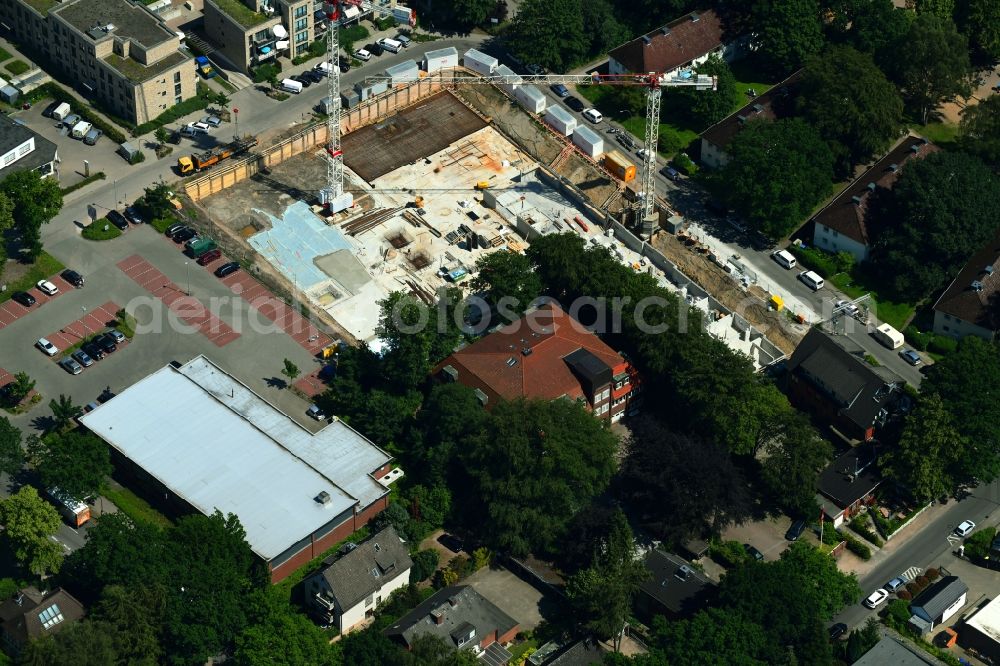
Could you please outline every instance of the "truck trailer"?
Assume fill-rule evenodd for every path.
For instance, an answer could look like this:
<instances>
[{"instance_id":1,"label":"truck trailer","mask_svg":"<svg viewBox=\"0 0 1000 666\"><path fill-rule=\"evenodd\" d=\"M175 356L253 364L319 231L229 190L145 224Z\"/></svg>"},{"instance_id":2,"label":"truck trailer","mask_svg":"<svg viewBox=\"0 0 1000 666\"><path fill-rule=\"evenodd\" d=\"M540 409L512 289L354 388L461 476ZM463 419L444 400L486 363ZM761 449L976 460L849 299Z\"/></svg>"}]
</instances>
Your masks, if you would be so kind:
<instances>
[{"instance_id":1,"label":"truck trailer","mask_svg":"<svg viewBox=\"0 0 1000 666\"><path fill-rule=\"evenodd\" d=\"M215 165L226 159L246 152L251 148L257 145L257 137L248 136L236 140L225 146L208 151L199 155L192 155L179 157L177 164L179 172L183 175L203 170Z\"/></svg>"}]
</instances>

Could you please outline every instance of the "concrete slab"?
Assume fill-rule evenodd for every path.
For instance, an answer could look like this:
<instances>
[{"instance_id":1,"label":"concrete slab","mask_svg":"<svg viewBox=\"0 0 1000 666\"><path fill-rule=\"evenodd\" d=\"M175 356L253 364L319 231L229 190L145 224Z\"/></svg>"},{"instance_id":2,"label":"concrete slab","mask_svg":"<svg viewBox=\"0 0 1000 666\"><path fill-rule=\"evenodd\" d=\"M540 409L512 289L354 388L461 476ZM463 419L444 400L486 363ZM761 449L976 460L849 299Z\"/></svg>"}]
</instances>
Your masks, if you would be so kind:
<instances>
[{"instance_id":1,"label":"concrete slab","mask_svg":"<svg viewBox=\"0 0 1000 666\"><path fill-rule=\"evenodd\" d=\"M471 586L480 594L517 621L522 631L531 631L543 621L544 595L535 588L506 569L486 567L474 573L463 582Z\"/></svg>"}]
</instances>

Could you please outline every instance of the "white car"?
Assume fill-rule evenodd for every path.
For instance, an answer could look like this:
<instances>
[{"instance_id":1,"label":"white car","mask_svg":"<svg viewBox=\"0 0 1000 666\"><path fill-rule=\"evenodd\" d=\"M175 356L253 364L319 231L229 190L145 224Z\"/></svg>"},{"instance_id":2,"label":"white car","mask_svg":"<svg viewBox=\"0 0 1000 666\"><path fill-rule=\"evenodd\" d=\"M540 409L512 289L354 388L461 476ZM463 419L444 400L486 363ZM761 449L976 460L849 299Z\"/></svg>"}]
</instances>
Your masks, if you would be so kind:
<instances>
[{"instance_id":1,"label":"white car","mask_svg":"<svg viewBox=\"0 0 1000 666\"><path fill-rule=\"evenodd\" d=\"M54 295L59 293L59 290L57 286L51 282L43 279L37 282L36 286L39 290L48 295Z\"/></svg>"},{"instance_id":2,"label":"white car","mask_svg":"<svg viewBox=\"0 0 1000 666\"><path fill-rule=\"evenodd\" d=\"M954 533L959 536L965 538L974 530L976 526L974 522L969 520L966 520L961 523L954 529Z\"/></svg>"},{"instance_id":3,"label":"white car","mask_svg":"<svg viewBox=\"0 0 1000 666\"><path fill-rule=\"evenodd\" d=\"M645 160L648 150L645 148L643 148L638 150L636 154L640 159Z\"/></svg>"},{"instance_id":4,"label":"white car","mask_svg":"<svg viewBox=\"0 0 1000 666\"><path fill-rule=\"evenodd\" d=\"M841 299L835 302L835 309L842 309L841 311L849 316L853 317L858 314L859 308L854 304L849 301Z\"/></svg>"},{"instance_id":5,"label":"white car","mask_svg":"<svg viewBox=\"0 0 1000 666\"><path fill-rule=\"evenodd\" d=\"M37 342L36 341L36 346L44 352L49 356L55 356L59 351L57 347L45 338L39 338Z\"/></svg>"},{"instance_id":6,"label":"white car","mask_svg":"<svg viewBox=\"0 0 1000 666\"><path fill-rule=\"evenodd\" d=\"M873 610L886 601L890 595L885 589L879 588L867 597L863 602L865 606Z\"/></svg>"},{"instance_id":7,"label":"white car","mask_svg":"<svg viewBox=\"0 0 1000 666\"><path fill-rule=\"evenodd\" d=\"M587 108L581 114L589 121L595 124L602 122L603 116L599 111L594 108Z\"/></svg>"},{"instance_id":8,"label":"white car","mask_svg":"<svg viewBox=\"0 0 1000 666\"><path fill-rule=\"evenodd\" d=\"M366 61L370 60L372 56L370 52L362 48L354 52L353 56L359 60Z\"/></svg>"}]
</instances>

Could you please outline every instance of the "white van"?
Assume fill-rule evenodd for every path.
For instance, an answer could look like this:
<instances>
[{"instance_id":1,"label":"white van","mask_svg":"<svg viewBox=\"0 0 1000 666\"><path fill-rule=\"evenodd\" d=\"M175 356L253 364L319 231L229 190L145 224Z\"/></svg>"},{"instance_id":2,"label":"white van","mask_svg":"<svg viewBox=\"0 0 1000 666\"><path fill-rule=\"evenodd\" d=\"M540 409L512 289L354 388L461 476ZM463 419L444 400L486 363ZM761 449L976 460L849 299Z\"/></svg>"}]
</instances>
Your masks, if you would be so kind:
<instances>
[{"instance_id":1,"label":"white van","mask_svg":"<svg viewBox=\"0 0 1000 666\"><path fill-rule=\"evenodd\" d=\"M785 250L777 250L771 254L772 259L785 268L790 270L796 267L797 261L795 257L789 252Z\"/></svg>"},{"instance_id":2,"label":"white van","mask_svg":"<svg viewBox=\"0 0 1000 666\"><path fill-rule=\"evenodd\" d=\"M802 271L798 276L800 280L813 290L817 291L823 288L825 284L824 279L816 273L812 271Z\"/></svg>"},{"instance_id":3,"label":"white van","mask_svg":"<svg viewBox=\"0 0 1000 666\"><path fill-rule=\"evenodd\" d=\"M888 324L882 324L872 331L873 337L882 345L890 349L896 349L900 347L904 344L904 336L898 331Z\"/></svg>"},{"instance_id":4,"label":"white van","mask_svg":"<svg viewBox=\"0 0 1000 666\"><path fill-rule=\"evenodd\" d=\"M83 139L93 127L92 123L82 120L74 125L71 131L71 136L76 139Z\"/></svg>"},{"instance_id":5,"label":"white van","mask_svg":"<svg viewBox=\"0 0 1000 666\"><path fill-rule=\"evenodd\" d=\"M399 53L403 47L402 43L394 39L388 38L383 38L376 43L382 47L382 48L393 53Z\"/></svg>"},{"instance_id":6,"label":"white van","mask_svg":"<svg viewBox=\"0 0 1000 666\"><path fill-rule=\"evenodd\" d=\"M586 119L595 124L602 122L603 118L602 114L594 108L588 108L583 111L582 114Z\"/></svg>"},{"instance_id":7,"label":"white van","mask_svg":"<svg viewBox=\"0 0 1000 666\"><path fill-rule=\"evenodd\" d=\"M71 112L71 108L69 104L65 102L60 104L53 110L52 115L53 118L59 121L63 121Z\"/></svg>"},{"instance_id":8,"label":"white van","mask_svg":"<svg viewBox=\"0 0 1000 666\"><path fill-rule=\"evenodd\" d=\"M290 93L297 94L301 93L303 86L300 82L290 79L285 79L281 81L280 88L285 91Z\"/></svg>"}]
</instances>

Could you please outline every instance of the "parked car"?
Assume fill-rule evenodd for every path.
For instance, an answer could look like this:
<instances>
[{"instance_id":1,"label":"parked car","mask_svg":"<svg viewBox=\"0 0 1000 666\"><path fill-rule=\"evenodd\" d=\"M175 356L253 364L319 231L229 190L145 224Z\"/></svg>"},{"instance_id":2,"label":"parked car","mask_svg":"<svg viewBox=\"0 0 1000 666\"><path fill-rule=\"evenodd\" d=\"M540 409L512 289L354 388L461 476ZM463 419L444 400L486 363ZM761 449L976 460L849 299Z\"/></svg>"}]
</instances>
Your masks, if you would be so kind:
<instances>
[{"instance_id":1,"label":"parked car","mask_svg":"<svg viewBox=\"0 0 1000 666\"><path fill-rule=\"evenodd\" d=\"M965 538L975 529L976 525L972 520L966 520L961 523L954 529L954 533L959 536Z\"/></svg>"},{"instance_id":2,"label":"parked car","mask_svg":"<svg viewBox=\"0 0 1000 666\"><path fill-rule=\"evenodd\" d=\"M563 84L552 84L550 88L554 94L561 98L569 97L570 93L569 89Z\"/></svg>"},{"instance_id":3,"label":"parked car","mask_svg":"<svg viewBox=\"0 0 1000 666\"><path fill-rule=\"evenodd\" d=\"M630 151L636 148L637 144L634 138L630 135L624 132L619 132L616 136L616 140L624 147Z\"/></svg>"},{"instance_id":4,"label":"parked car","mask_svg":"<svg viewBox=\"0 0 1000 666\"><path fill-rule=\"evenodd\" d=\"M142 224L143 220L138 210L133 206L128 206L124 212L124 216L133 224Z\"/></svg>"},{"instance_id":5,"label":"parked car","mask_svg":"<svg viewBox=\"0 0 1000 666\"><path fill-rule=\"evenodd\" d=\"M572 110L576 112L580 112L584 110L585 106L583 102L575 97L571 96L564 99L564 104Z\"/></svg>"},{"instance_id":6,"label":"parked car","mask_svg":"<svg viewBox=\"0 0 1000 666\"><path fill-rule=\"evenodd\" d=\"M842 309L841 311L849 316L854 317L859 313L859 307L852 302L842 299L836 301L834 305L835 309Z\"/></svg>"},{"instance_id":7,"label":"parked car","mask_svg":"<svg viewBox=\"0 0 1000 666\"><path fill-rule=\"evenodd\" d=\"M680 175L678 171L672 167L668 166L661 170L661 174L665 177L672 181L676 181L680 180Z\"/></svg>"},{"instance_id":8,"label":"parked car","mask_svg":"<svg viewBox=\"0 0 1000 666\"><path fill-rule=\"evenodd\" d=\"M363 48L355 51L353 56L359 60L363 61L367 61L371 59L372 55L367 49Z\"/></svg>"},{"instance_id":9,"label":"parked car","mask_svg":"<svg viewBox=\"0 0 1000 666\"><path fill-rule=\"evenodd\" d=\"M110 335L116 344L120 344L125 343L127 339L125 335L120 331L113 328L106 332L107 335Z\"/></svg>"},{"instance_id":10,"label":"parked car","mask_svg":"<svg viewBox=\"0 0 1000 666\"><path fill-rule=\"evenodd\" d=\"M642 160L645 160L650 151L649 150L645 148L640 148L636 153L637 157Z\"/></svg>"},{"instance_id":11,"label":"parked car","mask_svg":"<svg viewBox=\"0 0 1000 666\"><path fill-rule=\"evenodd\" d=\"M59 352L58 348L52 343L45 338L39 338L36 342L36 346L45 353L49 356L54 356Z\"/></svg>"},{"instance_id":12,"label":"parked car","mask_svg":"<svg viewBox=\"0 0 1000 666\"><path fill-rule=\"evenodd\" d=\"M26 307L31 307L36 303L36 299L32 295L22 291L12 292L11 299L20 304Z\"/></svg>"},{"instance_id":13,"label":"parked car","mask_svg":"<svg viewBox=\"0 0 1000 666\"><path fill-rule=\"evenodd\" d=\"M81 348L92 360L97 361L103 359L106 355L100 345L96 343L96 339L82 345Z\"/></svg>"},{"instance_id":14,"label":"parked car","mask_svg":"<svg viewBox=\"0 0 1000 666\"><path fill-rule=\"evenodd\" d=\"M909 348L905 348L899 352L900 356L908 363L912 366L916 366L921 365L922 361L919 355L915 350Z\"/></svg>"},{"instance_id":15,"label":"parked car","mask_svg":"<svg viewBox=\"0 0 1000 666\"><path fill-rule=\"evenodd\" d=\"M71 354L72 358L73 358L85 368L93 365L94 361L84 350L80 349Z\"/></svg>"},{"instance_id":16,"label":"parked car","mask_svg":"<svg viewBox=\"0 0 1000 666\"><path fill-rule=\"evenodd\" d=\"M296 81L300 83L307 88L312 85L313 81L303 73L303 74L296 75L290 76L291 80Z\"/></svg>"},{"instance_id":17,"label":"parked car","mask_svg":"<svg viewBox=\"0 0 1000 666\"><path fill-rule=\"evenodd\" d=\"M603 116L600 112L593 108L587 108L581 113L585 118L592 123L598 124L603 121Z\"/></svg>"},{"instance_id":18,"label":"parked car","mask_svg":"<svg viewBox=\"0 0 1000 666\"><path fill-rule=\"evenodd\" d=\"M886 591L890 593L894 593L901 588L905 586L907 582L906 578L902 576L898 576L893 578L886 583L883 587Z\"/></svg>"},{"instance_id":19,"label":"parked car","mask_svg":"<svg viewBox=\"0 0 1000 666\"><path fill-rule=\"evenodd\" d=\"M762 561L764 558L763 554L755 547L748 543L744 543L743 547L748 556L752 557L755 561Z\"/></svg>"},{"instance_id":20,"label":"parked car","mask_svg":"<svg viewBox=\"0 0 1000 666\"><path fill-rule=\"evenodd\" d=\"M317 405L313 404L307 410L306 414L315 420L320 421L327 419L325 415L322 411Z\"/></svg>"},{"instance_id":21,"label":"parked car","mask_svg":"<svg viewBox=\"0 0 1000 666\"><path fill-rule=\"evenodd\" d=\"M365 46L364 49L371 53L374 56L380 56L384 54L384 48L380 44L376 43L370 43Z\"/></svg>"},{"instance_id":22,"label":"parked car","mask_svg":"<svg viewBox=\"0 0 1000 666\"><path fill-rule=\"evenodd\" d=\"M412 42L411 38L408 34L400 32L394 37L395 41L399 42L403 47L403 48L407 48Z\"/></svg>"},{"instance_id":23,"label":"parked car","mask_svg":"<svg viewBox=\"0 0 1000 666\"><path fill-rule=\"evenodd\" d=\"M198 233L189 227L185 227L180 230L175 232L171 237L175 243L184 243L195 237Z\"/></svg>"},{"instance_id":24,"label":"parked car","mask_svg":"<svg viewBox=\"0 0 1000 666\"><path fill-rule=\"evenodd\" d=\"M106 354L110 354L116 351L117 346L113 337L107 334L103 334L96 337L94 341L102 350Z\"/></svg>"},{"instance_id":25,"label":"parked car","mask_svg":"<svg viewBox=\"0 0 1000 666\"><path fill-rule=\"evenodd\" d=\"M128 220L119 212L116 210L112 210L107 213L107 218L115 227L124 232L128 230L129 226Z\"/></svg>"},{"instance_id":26,"label":"parked car","mask_svg":"<svg viewBox=\"0 0 1000 666\"><path fill-rule=\"evenodd\" d=\"M53 283L47 280L39 280L36 284L36 286L39 290L47 295L54 295L59 293L58 287Z\"/></svg>"},{"instance_id":27,"label":"parked car","mask_svg":"<svg viewBox=\"0 0 1000 666\"><path fill-rule=\"evenodd\" d=\"M218 128L221 124L221 119L214 115L210 115L202 118L201 121L199 121L213 128Z\"/></svg>"},{"instance_id":28,"label":"parked car","mask_svg":"<svg viewBox=\"0 0 1000 666\"><path fill-rule=\"evenodd\" d=\"M53 118L53 113L58 106L62 103L58 101L54 101L45 108L42 113L43 117L49 118Z\"/></svg>"},{"instance_id":29,"label":"parked car","mask_svg":"<svg viewBox=\"0 0 1000 666\"><path fill-rule=\"evenodd\" d=\"M78 123L82 118L77 114L71 114L62 119L62 125L68 129L70 129Z\"/></svg>"},{"instance_id":30,"label":"parked car","mask_svg":"<svg viewBox=\"0 0 1000 666\"><path fill-rule=\"evenodd\" d=\"M342 56L339 59L339 66L341 73L345 73L350 71L351 67L351 63L350 59Z\"/></svg>"},{"instance_id":31,"label":"parked car","mask_svg":"<svg viewBox=\"0 0 1000 666\"><path fill-rule=\"evenodd\" d=\"M836 623L829 628L829 637L830 641L835 641L841 638L848 630L848 626L844 623Z\"/></svg>"},{"instance_id":32,"label":"parked car","mask_svg":"<svg viewBox=\"0 0 1000 666\"><path fill-rule=\"evenodd\" d=\"M83 371L83 367L75 360L70 356L59 361L59 365L68 372L73 375L78 375Z\"/></svg>"},{"instance_id":33,"label":"parked car","mask_svg":"<svg viewBox=\"0 0 1000 666\"><path fill-rule=\"evenodd\" d=\"M83 143L90 146L94 146L103 135L103 131L98 128L92 128L83 136Z\"/></svg>"},{"instance_id":34,"label":"parked car","mask_svg":"<svg viewBox=\"0 0 1000 666\"><path fill-rule=\"evenodd\" d=\"M85 281L83 276L79 273L71 269L66 269L61 273L61 277L67 282L75 287L83 287Z\"/></svg>"},{"instance_id":35,"label":"parked car","mask_svg":"<svg viewBox=\"0 0 1000 666\"><path fill-rule=\"evenodd\" d=\"M202 266L205 266L220 258L221 256L221 251L218 249L213 249L206 252L197 258L197 263Z\"/></svg>"},{"instance_id":36,"label":"parked car","mask_svg":"<svg viewBox=\"0 0 1000 666\"><path fill-rule=\"evenodd\" d=\"M307 78L310 82L315 83L319 83L324 79L323 75L319 72L314 69L312 70L307 70L302 73L302 77Z\"/></svg>"},{"instance_id":37,"label":"parked car","mask_svg":"<svg viewBox=\"0 0 1000 666\"><path fill-rule=\"evenodd\" d=\"M886 601L890 595L885 589L879 588L879 589L870 594L863 602L864 605L873 610Z\"/></svg>"},{"instance_id":38,"label":"parked car","mask_svg":"<svg viewBox=\"0 0 1000 666\"><path fill-rule=\"evenodd\" d=\"M234 261L226 263L216 269L214 273L216 277L222 278L237 272L240 268L239 263Z\"/></svg>"},{"instance_id":39,"label":"parked car","mask_svg":"<svg viewBox=\"0 0 1000 666\"><path fill-rule=\"evenodd\" d=\"M175 223L167 228L164 233L166 237L172 238L174 234L186 228L186 225L179 223Z\"/></svg>"},{"instance_id":40,"label":"parked car","mask_svg":"<svg viewBox=\"0 0 1000 666\"><path fill-rule=\"evenodd\" d=\"M805 528L805 521L801 520L796 520L791 525L785 535L785 539L789 541L796 541L802 534Z\"/></svg>"}]
</instances>

